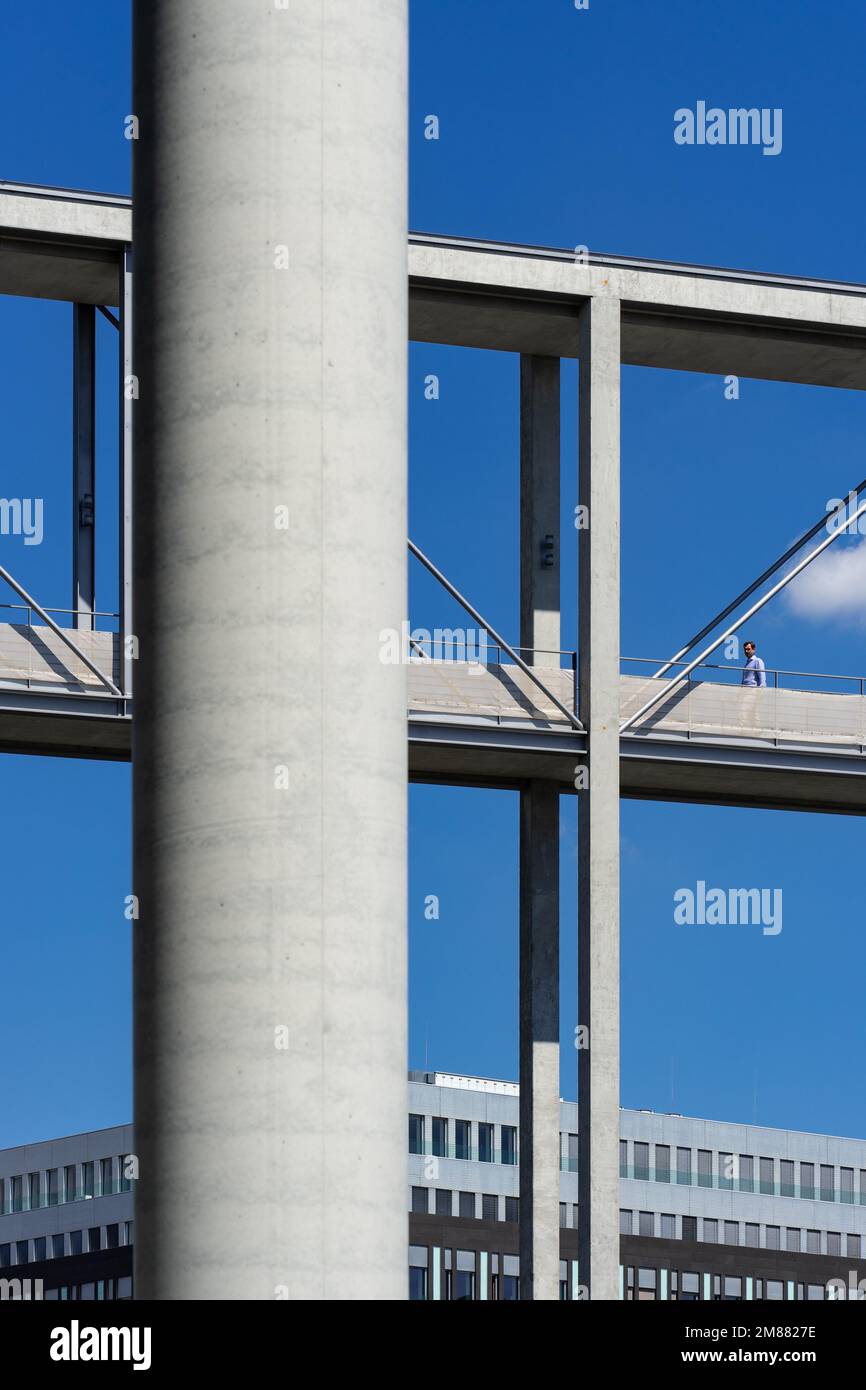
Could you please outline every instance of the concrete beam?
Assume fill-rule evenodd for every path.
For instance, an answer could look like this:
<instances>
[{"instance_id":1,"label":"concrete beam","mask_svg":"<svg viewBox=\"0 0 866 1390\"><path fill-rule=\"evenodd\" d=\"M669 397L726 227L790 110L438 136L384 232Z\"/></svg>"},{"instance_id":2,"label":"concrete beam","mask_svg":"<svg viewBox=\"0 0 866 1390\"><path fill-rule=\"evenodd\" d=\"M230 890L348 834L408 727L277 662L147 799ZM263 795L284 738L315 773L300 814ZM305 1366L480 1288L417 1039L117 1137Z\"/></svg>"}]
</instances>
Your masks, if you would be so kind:
<instances>
[{"instance_id":1,"label":"concrete beam","mask_svg":"<svg viewBox=\"0 0 866 1390\"><path fill-rule=\"evenodd\" d=\"M134 889L140 904L134 937L135 1131L140 1170L136 1194L135 1290L140 1299L393 1300L406 1299L406 669L380 663L380 630L400 631L406 612L406 7L400 0L240 6L233 0L134 0L133 108L142 124L135 150L135 448L135 586ZM334 674L337 652L352 675L348 685Z\"/></svg>"},{"instance_id":2,"label":"concrete beam","mask_svg":"<svg viewBox=\"0 0 866 1390\"><path fill-rule=\"evenodd\" d=\"M619 826L620 428L620 304L615 298L597 297L584 306L580 315L579 437L579 502L588 508L589 526L579 532L579 710L589 738L589 786L578 795L578 1025L588 1029L588 1044L578 1050L579 1157L578 1161L580 1280L592 1299L615 1300L618 1296L619 1240Z\"/></svg>"}]
</instances>

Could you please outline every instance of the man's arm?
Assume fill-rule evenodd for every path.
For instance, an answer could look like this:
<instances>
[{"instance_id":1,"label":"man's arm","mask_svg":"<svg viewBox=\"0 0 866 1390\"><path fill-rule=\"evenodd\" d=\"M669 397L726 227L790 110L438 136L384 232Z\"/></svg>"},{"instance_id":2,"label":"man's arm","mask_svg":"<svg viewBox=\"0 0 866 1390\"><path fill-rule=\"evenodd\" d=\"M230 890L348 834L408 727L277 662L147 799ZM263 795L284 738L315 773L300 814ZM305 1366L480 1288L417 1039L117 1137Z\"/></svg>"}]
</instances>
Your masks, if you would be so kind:
<instances>
[{"instance_id":1,"label":"man's arm","mask_svg":"<svg viewBox=\"0 0 866 1390\"><path fill-rule=\"evenodd\" d=\"M758 687L762 688L766 688L765 665L762 659L755 657L755 664L756 678Z\"/></svg>"}]
</instances>

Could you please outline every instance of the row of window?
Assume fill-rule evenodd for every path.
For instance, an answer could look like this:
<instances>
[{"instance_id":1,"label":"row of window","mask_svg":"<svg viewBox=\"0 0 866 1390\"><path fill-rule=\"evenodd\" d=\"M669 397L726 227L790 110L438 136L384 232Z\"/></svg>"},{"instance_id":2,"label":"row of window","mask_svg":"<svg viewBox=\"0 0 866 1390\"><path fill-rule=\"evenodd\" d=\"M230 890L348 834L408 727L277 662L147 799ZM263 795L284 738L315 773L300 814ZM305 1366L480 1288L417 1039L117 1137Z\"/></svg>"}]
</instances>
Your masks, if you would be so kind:
<instances>
[{"instance_id":1,"label":"row of window","mask_svg":"<svg viewBox=\"0 0 866 1390\"><path fill-rule=\"evenodd\" d=\"M422 1155L428 1153L440 1157L513 1165L517 1165L517 1127L507 1125L497 1126L491 1123L409 1114L409 1153ZM496 1129L500 1131L498 1148L496 1142ZM429 1118L429 1139L426 1131ZM473 1128L476 1132L473 1144Z\"/></svg>"},{"instance_id":2,"label":"row of window","mask_svg":"<svg viewBox=\"0 0 866 1390\"><path fill-rule=\"evenodd\" d=\"M842 1255L857 1259L861 1258L862 1241L860 1234L845 1234L838 1232L764 1225L761 1239L762 1224L705 1218L701 1218L700 1239L706 1243L762 1248L800 1253ZM679 1226L679 1238L689 1241L698 1241L698 1217L681 1216L643 1211L624 1210L620 1211L620 1234L677 1239Z\"/></svg>"},{"instance_id":3,"label":"row of window","mask_svg":"<svg viewBox=\"0 0 866 1390\"><path fill-rule=\"evenodd\" d=\"M0 1269L52 1259L58 1259L133 1244L133 1221L128 1221L50 1235L0 1244Z\"/></svg>"},{"instance_id":4,"label":"row of window","mask_svg":"<svg viewBox=\"0 0 866 1390\"><path fill-rule=\"evenodd\" d=\"M851 1204L866 1204L866 1170L842 1166L837 1169L834 1165L758 1156L699 1149L695 1152L689 1147L677 1147L675 1152L676 1168L672 1170L672 1150L670 1145L620 1140L620 1177L631 1179L719 1189ZM629 1162L629 1143L634 1151ZM654 1150L652 1165L650 1151L652 1146Z\"/></svg>"},{"instance_id":5,"label":"row of window","mask_svg":"<svg viewBox=\"0 0 866 1390\"><path fill-rule=\"evenodd\" d=\"M430 1199L432 1193L433 1211L436 1215L493 1221L519 1222L519 1198L508 1196L502 1198L496 1194L479 1194L442 1188L413 1187L411 1191L411 1211L415 1214L430 1214Z\"/></svg>"},{"instance_id":6,"label":"row of window","mask_svg":"<svg viewBox=\"0 0 866 1390\"><path fill-rule=\"evenodd\" d=\"M76 1300L80 1301L125 1300L132 1300L132 1276L123 1276L117 1279L109 1279L65 1286L44 1290L44 1300Z\"/></svg>"},{"instance_id":7,"label":"row of window","mask_svg":"<svg viewBox=\"0 0 866 1390\"><path fill-rule=\"evenodd\" d=\"M704 1272L628 1267L621 1274L621 1296L628 1301L753 1301L815 1301L839 1298L838 1280L820 1284L774 1280L745 1275L721 1275ZM860 1298L860 1289L850 1287L844 1292L847 1298Z\"/></svg>"},{"instance_id":8,"label":"row of window","mask_svg":"<svg viewBox=\"0 0 866 1390\"><path fill-rule=\"evenodd\" d=\"M111 1195L132 1190L129 1169L132 1156L120 1155L0 1179L0 1214L4 1215L58 1205L69 1202Z\"/></svg>"}]
</instances>

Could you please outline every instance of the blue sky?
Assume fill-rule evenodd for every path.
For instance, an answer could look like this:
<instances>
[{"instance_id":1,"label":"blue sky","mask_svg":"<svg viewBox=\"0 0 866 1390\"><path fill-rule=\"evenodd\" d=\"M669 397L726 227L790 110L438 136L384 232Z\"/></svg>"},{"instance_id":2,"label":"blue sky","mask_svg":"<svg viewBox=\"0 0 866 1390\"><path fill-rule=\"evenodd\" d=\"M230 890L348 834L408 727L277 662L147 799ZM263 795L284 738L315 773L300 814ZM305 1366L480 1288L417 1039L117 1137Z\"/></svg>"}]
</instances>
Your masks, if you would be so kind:
<instances>
[{"instance_id":1,"label":"blue sky","mask_svg":"<svg viewBox=\"0 0 866 1390\"><path fill-rule=\"evenodd\" d=\"M866 13L852 0L825 7L801 0L734 0L713 8L685 0L592 0L586 12L566 0L411 0L410 225L419 230L864 281L861 92ZM622 806L622 1104L864 1136L861 1089L866 1049L855 986L866 965L857 870L863 858L863 821L850 818L624 802ZM866 402L858 393L743 380L738 401L725 401L721 378L629 368L623 371L623 653L667 656L866 471ZM129 880L129 769L120 766L0 756L4 969L0 978L0 1045L6 1058L0 1104L0 1146L130 1118L129 928L121 911ZM510 793L417 786L410 789L410 1064L514 1078L517 1068L517 796ZM410 534L509 637L518 638L517 358L416 344L410 356ZM7 6L0 27L5 62L0 101L0 179L128 192L129 20L126 5L99 0L82 7L47 0L35 10ZM46 541L39 548L0 536L0 559L47 603L69 602L69 307L0 299L3 495L45 497ZM850 593L863 569L857 540L810 609L772 604L751 630L770 666L866 675L866 628ZM781 887L785 927L775 938L751 928L676 928L672 893L701 879L717 885ZM673 111L703 99L712 105L783 108L783 152L770 159L754 147L680 147L673 142ZM562 1094L575 1094L575 806L564 799L562 818ZM113 515L113 329L100 321L100 515ZM562 504L567 516L576 502L576 369L563 366ZM413 563L410 618L428 628L461 622L454 609ZM574 643L575 536L563 534L563 646ZM98 602L111 609L116 601L108 537L100 554ZM440 376L440 400L424 401L426 373ZM440 896L440 920L425 921L424 896ZM440 140L424 140L426 115L439 116Z\"/></svg>"}]
</instances>

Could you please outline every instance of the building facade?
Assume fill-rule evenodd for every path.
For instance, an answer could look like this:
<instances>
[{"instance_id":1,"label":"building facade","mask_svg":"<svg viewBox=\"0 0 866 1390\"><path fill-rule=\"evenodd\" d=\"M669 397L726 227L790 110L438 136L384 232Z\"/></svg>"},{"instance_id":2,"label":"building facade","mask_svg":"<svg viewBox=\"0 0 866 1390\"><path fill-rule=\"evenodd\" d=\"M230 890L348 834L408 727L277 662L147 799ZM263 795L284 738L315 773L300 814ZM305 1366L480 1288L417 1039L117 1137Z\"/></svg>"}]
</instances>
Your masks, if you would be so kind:
<instances>
[{"instance_id":1,"label":"building facade","mask_svg":"<svg viewBox=\"0 0 866 1390\"><path fill-rule=\"evenodd\" d=\"M622 1109L620 1133L620 1298L693 1300L814 1299L866 1294L866 1145L864 1141ZM518 1087L511 1083L439 1073L412 1072L409 1084L410 1299L517 1299L519 1273ZM578 1106L560 1102L560 1297L581 1300L577 1247Z\"/></svg>"},{"instance_id":2,"label":"building facade","mask_svg":"<svg viewBox=\"0 0 866 1390\"><path fill-rule=\"evenodd\" d=\"M727 1123L642 1111L622 1110L620 1148L620 1297L629 1300L803 1300L866 1295L866 1141ZM519 1089L514 1083L442 1073L414 1072L409 1076L408 1123L409 1298L413 1300L514 1300L519 1294ZM0 1297L86 1300L131 1299L135 1157L132 1126L121 1126L0 1151ZM560 1132L560 1298L582 1300L577 1248L578 1106L562 1101Z\"/></svg>"}]
</instances>

